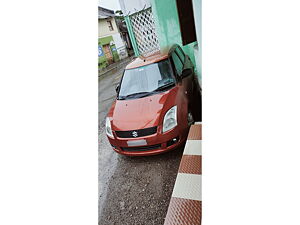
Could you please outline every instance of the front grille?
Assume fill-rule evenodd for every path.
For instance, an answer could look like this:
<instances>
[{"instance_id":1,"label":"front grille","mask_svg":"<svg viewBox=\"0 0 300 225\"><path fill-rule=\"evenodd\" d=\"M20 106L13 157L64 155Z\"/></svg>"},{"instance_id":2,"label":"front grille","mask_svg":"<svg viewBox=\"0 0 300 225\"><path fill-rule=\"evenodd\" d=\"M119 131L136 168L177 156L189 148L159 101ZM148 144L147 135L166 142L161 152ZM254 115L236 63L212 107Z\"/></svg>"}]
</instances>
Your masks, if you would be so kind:
<instances>
[{"instance_id":1,"label":"front grille","mask_svg":"<svg viewBox=\"0 0 300 225\"><path fill-rule=\"evenodd\" d=\"M135 151L140 151L155 150L161 148L161 144L158 144L149 146L135 147L122 147L120 148L124 151L134 152Z\"/></svg>"},{"instance_id":2,"label":"front grille","mask_svg":"<svg viewBox=\"0 0 300 225\"><path fill-rule=\"evenodd\" d=\"M151 128L146 128L137 130L123 131L115 131L117 136L117 137L124 138L133 138L146 136L154 134L157 132L157 127L149 127Z\"/></svg>"}]
</instances>

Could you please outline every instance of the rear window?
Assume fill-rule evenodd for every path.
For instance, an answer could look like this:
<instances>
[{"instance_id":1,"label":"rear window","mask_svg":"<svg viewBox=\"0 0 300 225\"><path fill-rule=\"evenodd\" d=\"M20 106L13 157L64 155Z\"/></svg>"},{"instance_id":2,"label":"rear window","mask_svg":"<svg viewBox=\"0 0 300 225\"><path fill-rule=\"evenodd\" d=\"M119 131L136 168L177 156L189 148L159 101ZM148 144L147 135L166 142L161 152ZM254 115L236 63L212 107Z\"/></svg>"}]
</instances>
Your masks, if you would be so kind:
<instances>
[{"instance_id":1,"label":"rear window","mask_svg":"<svg viewBox=\"0 0 300 225\"><path fill-rule=\"evenodd\" d=\"M175 51L176 51L177 54L183 63L185 62L185 56L182 51L182 50L177 47Z\"/></svg>"}]
</instances>

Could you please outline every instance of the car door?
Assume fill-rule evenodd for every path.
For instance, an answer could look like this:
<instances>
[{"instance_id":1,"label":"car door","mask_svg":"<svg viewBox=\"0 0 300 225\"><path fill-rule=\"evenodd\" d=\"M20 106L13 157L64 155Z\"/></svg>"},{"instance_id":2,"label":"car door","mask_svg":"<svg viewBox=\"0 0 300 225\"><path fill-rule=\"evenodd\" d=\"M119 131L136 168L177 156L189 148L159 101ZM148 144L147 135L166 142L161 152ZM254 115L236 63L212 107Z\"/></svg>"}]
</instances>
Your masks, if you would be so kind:
<instances>
[{"instance_id":1,"label":"car door","mask_svg":"<svg viewBox=\"0 0 300 225\"><path fill-rule=\"evenodd\" d=\"M201 121L202 117L201 111L202 107L201 102L201 89L199 85L197 77L195 75L194 70L194 66L189 56L185 54L184 53L182 49L178 46L176 49L176 51L181 58L181 59L184 58L184 69L190 68L192 72L192 73L187 76L188 77L183 78L187 83L186 85L189 92L189 100L190 104L194 119L198 121Z\"/></svg>"}]
</instances>

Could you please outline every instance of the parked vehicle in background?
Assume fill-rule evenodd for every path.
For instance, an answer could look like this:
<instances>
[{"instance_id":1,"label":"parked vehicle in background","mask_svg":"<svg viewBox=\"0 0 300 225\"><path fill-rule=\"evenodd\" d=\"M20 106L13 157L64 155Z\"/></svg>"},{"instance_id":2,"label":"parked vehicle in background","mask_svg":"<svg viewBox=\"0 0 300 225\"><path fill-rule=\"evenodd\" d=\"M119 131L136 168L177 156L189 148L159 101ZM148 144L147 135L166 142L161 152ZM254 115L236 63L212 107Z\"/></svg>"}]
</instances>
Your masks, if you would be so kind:
<instances>
[{"instance_id":1,"label":"parked vehicle in background","mask_svg":"<svg viewBox=\"0 0 300 225\"><path fill-rule=\"evenodd\" d=\"M158 53L145 58L141 57L137 58L127 66L125 70L119 86L116 89L117 93L117 98L112 105L108 113L106 120L106 134L113 149L120 154L131 156L138 156L159 154L176 148L185 142L187 138L189 127L199 115L199 110L194 106L201 104L201 93L199 89L199 84L194 72L194 66L189 58L178 45L174 45L167 54Z\"/></svg>"}]
</instances>

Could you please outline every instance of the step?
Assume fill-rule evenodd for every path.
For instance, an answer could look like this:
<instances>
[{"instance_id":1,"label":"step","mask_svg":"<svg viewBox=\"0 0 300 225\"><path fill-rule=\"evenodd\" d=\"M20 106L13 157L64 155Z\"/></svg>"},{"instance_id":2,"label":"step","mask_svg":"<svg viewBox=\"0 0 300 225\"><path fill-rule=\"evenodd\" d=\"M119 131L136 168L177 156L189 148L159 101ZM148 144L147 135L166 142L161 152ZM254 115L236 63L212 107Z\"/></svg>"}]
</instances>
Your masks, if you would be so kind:
<instances>
[{"instance_id":1,"label":"step","mask_svg":"<svg viewBox=\"0 0 300 225\"><path fill-rule=\"evenodd\" d=\"M172 195L165 220L164 225L201 225L202 203L202 135L202 122L197 122L191 126L189 132L188 137L180 164Z\"/></svg>"}]
</instances>

